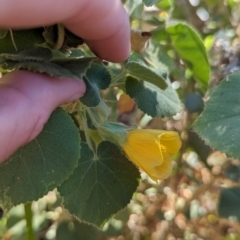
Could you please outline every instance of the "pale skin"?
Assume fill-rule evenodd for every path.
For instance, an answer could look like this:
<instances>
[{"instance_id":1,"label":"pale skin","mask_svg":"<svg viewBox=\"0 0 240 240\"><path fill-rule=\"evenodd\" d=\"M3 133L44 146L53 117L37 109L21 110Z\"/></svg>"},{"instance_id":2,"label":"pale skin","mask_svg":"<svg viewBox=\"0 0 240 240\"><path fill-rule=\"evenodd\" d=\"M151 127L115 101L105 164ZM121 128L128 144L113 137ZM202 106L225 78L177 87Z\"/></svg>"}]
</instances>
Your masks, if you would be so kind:
<instances>
[{"instance_id":1,"label":"pale skin","mask_svg":"<svg viewBox=\"0 0 240 240\"><path fill-rule=\"evenodd\" d=\"M75 34L83 38L87 44L97 56L103 59L114 62L119 62L123 61L128 57L130 50L130 29L128 16L122 5L120 0L70 0L66 2L65 0L43 0L39 1L27 0L18 0L13 2L9 0L0 0L0 28L31 28L50 25L57 23L61 23L67 28ZM41 131L52 112L56 107L79 98L84 95L86 89L84 83L75 79L59 79L40 74L33 73L26 71L16 71L4 76L0 81L0 164L9 157L19 148L35 138Z\"/></svg>"}]
</instances>

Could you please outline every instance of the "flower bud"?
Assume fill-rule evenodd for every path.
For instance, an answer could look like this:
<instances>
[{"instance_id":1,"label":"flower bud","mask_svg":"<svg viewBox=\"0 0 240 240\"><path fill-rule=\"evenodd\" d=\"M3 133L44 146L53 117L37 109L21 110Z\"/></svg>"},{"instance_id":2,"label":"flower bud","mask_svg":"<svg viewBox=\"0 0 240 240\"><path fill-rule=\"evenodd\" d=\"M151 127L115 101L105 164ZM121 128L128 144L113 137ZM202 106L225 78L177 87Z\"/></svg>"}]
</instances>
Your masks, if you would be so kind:
<instances>
[{"instance_id":1,"label":"flower bud","mask_svg":"<svg viewBox=\"0 0 240 240\"><path fill-rule=\"evenodd\" d=\"M169 131L149 129L135 129L129 131L125 142L122 146L124 151L130 160L144 171L154 180L159 180L167 178L170 174L172 169L172 162L171 155L176 154L179 150L181 146L181 141L178 133L173 131Z\"/></svg>"}]
</instances>

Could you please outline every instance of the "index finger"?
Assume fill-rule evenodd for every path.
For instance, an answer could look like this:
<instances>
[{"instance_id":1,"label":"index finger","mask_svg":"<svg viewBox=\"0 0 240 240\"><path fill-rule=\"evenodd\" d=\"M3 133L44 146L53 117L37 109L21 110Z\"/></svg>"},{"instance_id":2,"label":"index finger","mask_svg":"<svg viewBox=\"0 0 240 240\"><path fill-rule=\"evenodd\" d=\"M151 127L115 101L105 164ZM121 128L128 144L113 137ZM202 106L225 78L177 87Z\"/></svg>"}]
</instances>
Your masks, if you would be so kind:
<instances>
[{"instance_id":1,"label":"index finger","mask_svg":"<svg viewBox=\"0 0 240 240\"><path fill-rule=\"evenodd\" d=\"M97 56L109 61L118 62L125 60L128 56L130 51L130 29L128 16L122 5L121 0L69 0L66 5L66 0L43 0L39 1L27 0L22 0L14 1L14 5L10 0L0 0L0 27L5 28L30 28L50 25L56 23L62 23L71 31L78 36L83 38Z\"/></svg>"}]
</instances>

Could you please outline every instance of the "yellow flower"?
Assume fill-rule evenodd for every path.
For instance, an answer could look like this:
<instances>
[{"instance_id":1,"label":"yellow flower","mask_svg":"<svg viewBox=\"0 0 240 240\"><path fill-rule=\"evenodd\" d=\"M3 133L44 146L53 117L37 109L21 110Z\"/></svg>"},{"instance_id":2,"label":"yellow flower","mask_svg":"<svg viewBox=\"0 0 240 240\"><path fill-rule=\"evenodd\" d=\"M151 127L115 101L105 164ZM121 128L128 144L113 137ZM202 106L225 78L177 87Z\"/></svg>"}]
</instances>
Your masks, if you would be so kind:
<instances>
[{"instance_id":1,"label":"yellow flower","mask_svg":"<svg viewBox=\"0 0 240 240\"><path fill-rule=\"evenodd\" d=\"M121 145L124 151L131 161L139 167L144 171L154 180L163 179L167 178L170 174L172 169L172 162L171 155L176 154L179 150L181 146L181 141L179 136L177 132L171 131L158 130L150 129L136 129L134 130L130 130L127 138L125 144Z\"/></svg>"}]
</instances>

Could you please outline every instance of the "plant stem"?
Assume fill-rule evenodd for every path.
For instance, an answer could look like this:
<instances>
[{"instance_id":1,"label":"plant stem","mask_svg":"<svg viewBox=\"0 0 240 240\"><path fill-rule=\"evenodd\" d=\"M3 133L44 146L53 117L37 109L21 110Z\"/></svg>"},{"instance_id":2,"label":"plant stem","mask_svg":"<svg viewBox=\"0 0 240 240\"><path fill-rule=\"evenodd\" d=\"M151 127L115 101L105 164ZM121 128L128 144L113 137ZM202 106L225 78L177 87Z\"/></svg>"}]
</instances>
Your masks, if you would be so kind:
<instances>
[{"instance_id":1,"label":"plant stem","mask_svg":"<svg viewBox=\"0 0 240 240\"><path fill-rule=\"evenodd\" d=\"M94 158L96 158L96 155L95 150L92 143L91 138L89 135L88 129L87 118L86 113L86 109L84 109L83 114L84 118L82 122L83 124L84 131L87 143L89 147L93 152L94 154Z\"/></svg>"},{"instance_id":2,"label":"plant stem","mask_svg":"<svg viewBox=\"0 0 240 240\"><path fill-rule=\"evenodd\" d=\"M116 76L112 78L112 82L111 82L110 86L112 86L112 84L116 84L117 82L123 78L125 78L126 72L126 70L124 69L120 72L122 73L120 73Z\"/></svg>"},{"instance_id":3,"label":"plant stem","mask_svg":"<svg viewBox=\"0 0 240 240\"><path fill-rule=\"evenodd\" d=\"M58 34L57 42L56 43L54 47L54 49L60 49L62 46L64 42L65 33L65 29L63 25L61 24L57 24Z\"/></svg>"},{"instance_id":4,"label":"plant stem","mask_svg":"<svg viewBox=\"0 0 240 240\"><path fill-rule=\"evenodd\" d=\"M12 29L9 29L9 32L12 43L16 51L18 51L16 44L14 40L13 32Z\"/></svg>"},{"instance_id":5,"label":"plant stem","mask_svg":"<svg viewBox=\"0 0 240 240\"><path fill-rule=\"evenodd\" d=\"M26 203L24 206L25 213L26 225L26 230L27 240L36 240L36 238L33 230L32 221L32 216L33 218L31 207L32 204L30 203Z\"/></svg>"},{"instance_id":6,"label":"plant stem","mask_svg":"<svg viewBox=\"0 0 240 240\"><path fill-rule=\"evenodd\" d=\"M89 108L86 109L86 110L93 124L97 129L99 124L98 123L98 122Z\"/></svg>"}]
</instances>

